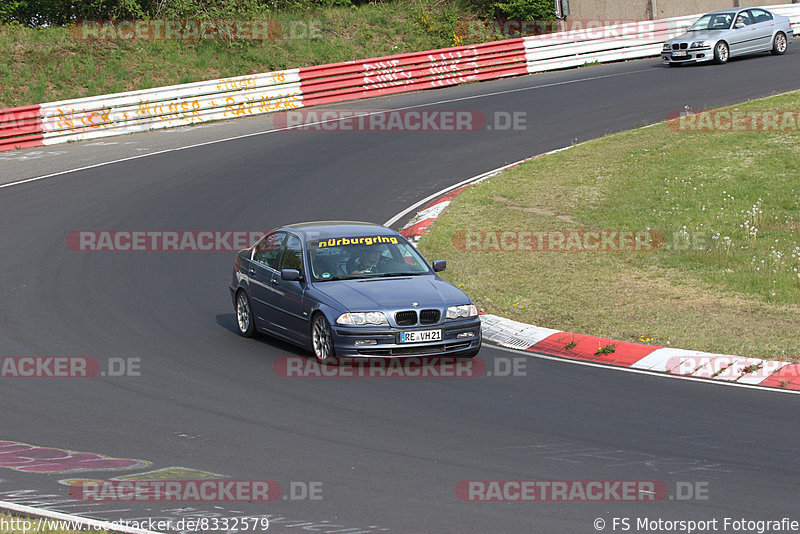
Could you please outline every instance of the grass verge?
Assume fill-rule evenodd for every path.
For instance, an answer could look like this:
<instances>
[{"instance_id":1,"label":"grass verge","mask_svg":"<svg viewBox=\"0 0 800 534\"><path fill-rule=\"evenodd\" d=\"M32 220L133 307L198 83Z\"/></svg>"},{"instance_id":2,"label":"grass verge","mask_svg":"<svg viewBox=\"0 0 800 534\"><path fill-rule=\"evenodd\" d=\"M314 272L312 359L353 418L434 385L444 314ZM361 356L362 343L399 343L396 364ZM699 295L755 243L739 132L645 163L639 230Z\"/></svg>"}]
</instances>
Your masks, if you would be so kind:
<instances>
[{"instance_id":1,"label":"grass verge","mask_svg":"<svg viewBox=\"0 0 800 534\"><path fill-rule=\"evenodd\" d=\"M800 159L800 133L785 118L777 122L782 131L690 131L677 122L618 133L521 165L462 192L422 239L419 247L428 258L448 258L448 278L469 293L482 310L531 324L628 341L756 357L800 361ZM640 231L664 237L650 252L587 252L569 245L570 231L598 230L607 232ZM509 234L504 243L500 231L554 232L565 237L564 251L543 237L541 252L506 250L516 247L522 234ZM800 111L800 91L735 106L742 111L773 110ZM540 244L534 235L531 244Z\"/></svg>"},{"instance_id":2,"label":"grass verge","mask_svg":"<svg viewBox=\"0 0 800 534\"><path fill-rule=\"evenodd\" d=\"M0 109L32 104L212 79L432 49L462 44L456 34L458 20L474 17L471 8L437 0L400 0L395 2L371 3L358 7L330 7L298 12L269 12L254 18L275 20L281 30L279 38L263 41L206 41L80 40L66 27L27 28L20 25L0 25L0 70Z\"/></svg>"}]
</instances>

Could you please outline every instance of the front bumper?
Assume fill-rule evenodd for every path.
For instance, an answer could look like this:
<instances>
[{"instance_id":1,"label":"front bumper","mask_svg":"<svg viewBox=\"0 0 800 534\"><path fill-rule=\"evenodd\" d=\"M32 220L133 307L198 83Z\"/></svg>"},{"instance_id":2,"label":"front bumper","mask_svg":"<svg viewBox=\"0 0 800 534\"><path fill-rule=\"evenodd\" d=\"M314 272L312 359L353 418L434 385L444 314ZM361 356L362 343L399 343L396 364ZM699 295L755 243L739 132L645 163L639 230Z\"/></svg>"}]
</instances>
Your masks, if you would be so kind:
<instances>
[{"instance_id":1,"label":"front bumper","mask_svg":"<svg viewBox=\"0 0 800 534\"><path fill-rule=\"evenodd\" d=\"M388 358L441 356L470 357L477 354L481 345L480 319L476 317L455 321L444 321L439 324L405 328L387 327L347 327L339 325L332 325L332 329L335 357L367 357ZM413 343L400 343L400 332L426 331L427 330L442 330L441 341Z\"/></svg>"},{"instance_id":2,"label":"front bumper","mask_svg":"<svg viewBox=\"0 0 800 534\"><path fill-rule=\"evenodd\" d=\"M662 63L667 64L684 64L705 62L714 60L713 51L711 48L697 48L693 49L688 49L677 51L662 51L661 55ZM685 53L687 55L675 55L677 52Z\"/></svg>"}]
</instances>

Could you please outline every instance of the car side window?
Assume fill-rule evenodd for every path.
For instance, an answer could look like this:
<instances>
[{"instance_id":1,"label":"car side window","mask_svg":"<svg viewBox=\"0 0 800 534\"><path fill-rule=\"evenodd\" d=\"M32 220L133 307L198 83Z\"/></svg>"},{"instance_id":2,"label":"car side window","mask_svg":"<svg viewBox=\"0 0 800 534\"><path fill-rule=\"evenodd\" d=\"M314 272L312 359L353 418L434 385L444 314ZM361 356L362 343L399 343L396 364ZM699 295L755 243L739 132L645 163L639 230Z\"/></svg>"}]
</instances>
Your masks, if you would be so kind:
<instances>
[{"instance_id":1,"label":"car side window","mask_svg":"<svg viewBox=\"0 0 800 534\"><path fill-rule=\"evenodd\" d=\"M753 22L758 23L771 21L773 19L772 14L762 9L750 9L750 14L751 12Z\"/></svg>"},{"instance_id":2,"label":"car side window","mask_svg":"<svg viewBox=\"0 0 800 534\"><path fill-rule=\"evenodd\" d=\"M743 11L738 14L736 21L735 26L736 27L750 26L753 22L750 15L749 11Z\"/></svg>"},{"instance_id":3,"label":"car side window","mask_svg":"<svg viewBox=\"0 0 800 534\"><path fill-rule=\"evenodd\" d=\"M255 246L252 257L253 261L276 270L278 269L280 251L287 234L283 232L277 232L265 235Z\"/></svg>"},{"instance_id":4,"label":"car side window","mask_svg":"<svg viewBox=\"0 0 800 534\"><path fill-rule=\"evenodd\" d=\"M302 246L300 239L296 236L291 234L288 237L284 251L281 265L281 269L295 269L303 273Z\"/></svg>"}]
</instances>

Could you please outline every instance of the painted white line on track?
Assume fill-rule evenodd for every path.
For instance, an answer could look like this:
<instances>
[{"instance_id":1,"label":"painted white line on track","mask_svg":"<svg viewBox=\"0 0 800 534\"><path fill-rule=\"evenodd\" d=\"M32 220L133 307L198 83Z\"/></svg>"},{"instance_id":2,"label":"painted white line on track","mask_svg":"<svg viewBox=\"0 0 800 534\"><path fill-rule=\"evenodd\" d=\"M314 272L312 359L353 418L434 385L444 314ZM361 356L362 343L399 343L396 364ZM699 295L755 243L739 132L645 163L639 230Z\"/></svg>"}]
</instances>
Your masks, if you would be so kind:
<instances>
[{"instance_id":1,"label":"painted white line on track","mask_svg":"<svg viewBox=\"0 0 800 534\"><path fill-rule=\"evenodd\" d=\"M13 186L42 180L71 173L162 154L200 147L257 136L309 127L314 125L351 120L358 117L382 114L391 112L422 108L462 101L490 97L563 85L593 81L608 78L617 77L651 71L651 69L641 69L629 72L610 74L572 80L568 80L543 84L527 87L512 89L477 95L442 100L428 103L369 112L359 115L330 119L294 126L256 132L209 141L113 160L25 179L0 185L0 189Z\"/></svg>"},{"instance_id":2,"label":"painted white line on track","mask_svg":"<svg viewBox=\"0 0 800 534\"><path fill-rule=\"evenodd\" d=\"M772 387L746 383L695 377L682 375L674 375L669 373L631 367L615 366L611 364L601 364L548 355L543 353L511 348L495 344L489 344L495 348L516 353L522 353L534 357L551 360L571 363L594 367L611 368L617 370L662 377L677 378L698 382L720 384L767 391L776 391L785 393L800 394L800 391ZM443 195L462 186L475 183L498 174L507 169L528 161L547 155L563 151L583 143L557 149L491 170L481 174L467 179L452 186L447 187L423 199L389 219L383 226L390 226L405 216L410 212ZM715 356L734 356L720 354ZM647 128L653 125L648 125L640 128ZM703 352L686 350L686 352Z\"/></svg>"},{"instance_id":3,"label":"painted white line on track","mask_svg":"<svg viewBox=\"0 0 800 534\"><path fill-rule=\"evenodd\" d=\"M539 157L560 152L585 143L584 142L560 148L534 156L529 157L477 175L462 181L454 185L446 187L439 191L428 196L402 211L384 223L383 225L389 227L412 211L445 194L460 187L473 184L484 180L500 173L503 171Z\"/></svg>"},{"instance_id":4,"label":"painted white line on track","mask_svg":"<svg viewBox=\"0 0 800 534\"><path fill-rule=\"evenodd\" d=\"M136 528L123 526L115 523L90 519L63 513L51 511L33 507L4 501L0 501L0 510L10 511L15 513L28 515L34 517L81 524L87 527L98 530L102 530L127 534L161 534L163 533Z\"/></svg>"}]
</instances>

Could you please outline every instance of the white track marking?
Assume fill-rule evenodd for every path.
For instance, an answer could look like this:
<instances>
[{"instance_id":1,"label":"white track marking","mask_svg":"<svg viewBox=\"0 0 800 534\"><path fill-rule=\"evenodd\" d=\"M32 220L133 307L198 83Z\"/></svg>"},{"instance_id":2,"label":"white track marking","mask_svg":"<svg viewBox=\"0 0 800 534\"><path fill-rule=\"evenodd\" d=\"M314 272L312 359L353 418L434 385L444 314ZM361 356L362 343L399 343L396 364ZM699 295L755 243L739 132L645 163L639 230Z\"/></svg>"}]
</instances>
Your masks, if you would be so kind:
<instances>
[{"instance_id":1,"label":"white track marking","mask_svg":"<svg viewBox=\"0 0 800 534\"><path fill-rule=\"evenodd\" d=\"M164 150L119 159L57 172L0 185L0 189L13 186L46 179L62 175L151 156L241 139L296 129L315 125L344 120L351 120L357 117L375 115L395 111L399 111L422 108L467 100L477 99L563 85L593 81L601 79L624 76L644 72L648 72L652 69L642 69L623 73L610 74L578 79L555 82L528 87L498 91L491 93L448 99L417 105L387 109L375 112L366 112L362 115L355 115L351 117L336 118L294 126L256 132Z\"/></svg>"}]
</instances>

